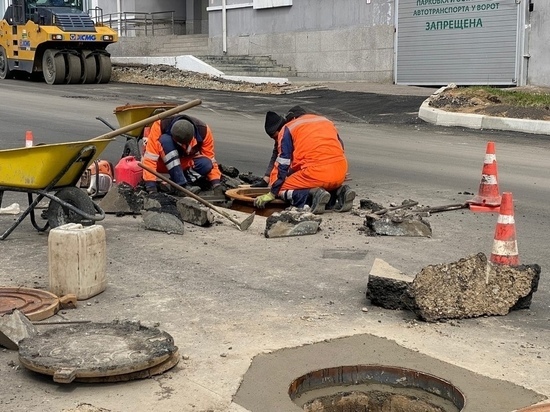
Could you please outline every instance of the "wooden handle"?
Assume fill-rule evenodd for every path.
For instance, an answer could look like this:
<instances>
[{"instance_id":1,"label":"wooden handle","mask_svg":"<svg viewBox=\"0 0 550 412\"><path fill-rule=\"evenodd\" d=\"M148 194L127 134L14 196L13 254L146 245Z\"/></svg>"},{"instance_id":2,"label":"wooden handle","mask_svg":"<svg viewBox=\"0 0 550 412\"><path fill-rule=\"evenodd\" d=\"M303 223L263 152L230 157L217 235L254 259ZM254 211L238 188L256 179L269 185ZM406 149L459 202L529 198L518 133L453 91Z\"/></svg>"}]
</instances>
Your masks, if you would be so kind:
<instances>
[{"instance_id":1,"label":"wooden handle","mask_svg":"<svg viewBox=\"0 0 550 412\"><path fill-rule=\"evenodd\" d=\"M167 178L161 174L145 165L139 162L137 165L154 175L174 188L180 191L204 205L230 220L232 222L239 226L241 224L237 220L224 211L218 208L209 202L178 184Z\"/></svg>"}]
</instances>

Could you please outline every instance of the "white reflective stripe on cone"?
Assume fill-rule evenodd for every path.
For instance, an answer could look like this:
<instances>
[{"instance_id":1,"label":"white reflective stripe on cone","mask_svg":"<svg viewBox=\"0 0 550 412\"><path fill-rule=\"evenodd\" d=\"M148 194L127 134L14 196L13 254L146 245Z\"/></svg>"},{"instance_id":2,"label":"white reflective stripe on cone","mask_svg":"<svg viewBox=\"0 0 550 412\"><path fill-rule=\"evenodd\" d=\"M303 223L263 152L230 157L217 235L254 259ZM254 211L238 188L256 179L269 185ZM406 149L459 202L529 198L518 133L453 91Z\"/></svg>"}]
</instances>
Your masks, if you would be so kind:
<instances>
[{"instance_id":1,"label":"white reflective stripe on cone","mask_svg":"<svg viewBox=\"0 0 550 412\"><path fill-rule=\"evenodd\" d=\"M481 179L481 183L483 184L487 184L496 185L497 183L497 181L496 176L483 174Z\"/></svg>"},{"instance_id":2,"label":"white reflective stripe on cone","mask_svg":"<svg viewBox=\"0 0 550 412\"><path fill-rule=\"evenodd\" d=\"M515 224L515 220L513 215L499 215L497 222L499 224Z\"/></svg>"},{"instance_id":3,"label":"white reflective stripe on cone","mask_svg":"<svg viewBox=\"0 0 550 412\"><path fill-rule=\"evenodd\" d=\"M492 250L492 254L496 255L505 256L509 256L518 255L517 241L508 241L494 240Z\"/></svg>"}]
</instances>

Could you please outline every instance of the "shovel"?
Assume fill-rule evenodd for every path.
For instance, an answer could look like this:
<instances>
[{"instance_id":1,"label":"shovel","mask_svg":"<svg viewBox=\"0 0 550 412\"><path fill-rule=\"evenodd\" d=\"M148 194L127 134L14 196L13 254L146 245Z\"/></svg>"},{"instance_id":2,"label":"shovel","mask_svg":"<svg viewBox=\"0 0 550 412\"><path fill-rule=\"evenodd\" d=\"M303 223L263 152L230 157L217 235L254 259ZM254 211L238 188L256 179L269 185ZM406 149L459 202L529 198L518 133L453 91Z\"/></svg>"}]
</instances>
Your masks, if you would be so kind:
<instances>
[{"instance_id":1,"label":"shovel","mask_svg":"<svg viewBox=\"0 0 550 412\"><path fill-rule=\"evenodd\" d=\"M142 168L151 173L174 188L182 192L186 195L196 200L202 204L213 210L226 218L236 225L240 231L244 231L248 229L253 222L255 216L255 212L254 212L241 222L235 219L226 212L207 201L190 191L172 181L161 174L139 162L138 161L138 165Z\"/></svg>"},{"instance_id":2,"label":"shovel","mask_svg":"<svg viewBox=\"0 0 550 412\"><path fill-rule=\"evenodd\" d=\"M89 140L97 140L110 139L133 130L140 127L145 126L152 123L157 120L163 119L169 116L176 114L193 107L198 105L202 103L202 101L197 99L189 102L185 104L177 106L173 108L157 114L147 118L126 126L120 128L107 133L96 137Z\"/></svg>"}]
</instances>

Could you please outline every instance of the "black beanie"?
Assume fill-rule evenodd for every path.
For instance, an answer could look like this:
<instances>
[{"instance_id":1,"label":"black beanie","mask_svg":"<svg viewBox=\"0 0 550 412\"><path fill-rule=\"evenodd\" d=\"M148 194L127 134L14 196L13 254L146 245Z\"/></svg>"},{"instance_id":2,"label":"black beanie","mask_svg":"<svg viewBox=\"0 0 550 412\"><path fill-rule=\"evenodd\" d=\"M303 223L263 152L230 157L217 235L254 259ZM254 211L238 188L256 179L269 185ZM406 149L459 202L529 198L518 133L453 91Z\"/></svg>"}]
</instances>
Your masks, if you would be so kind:
<instances>
[{"instance_id":1,"label":"black beanie","mask_svg":"<svg viewBox=\"0 0 550 412\"><path fill-rule=\"evenodd\" d=\"M266 114L265 123L265 130L268 135L271 136L280 130L285 123L285 119L278 114L272 111L268 111Z\"/></svg>"},{"instance_id":2,"label":"black beanie","mask_svg":"<svg viewBox=\"0 0 550 412\"><path fill-rule=\"evenodd\" d=\"M286 120L287 122L292 120L305 114L306 114L306 111L300 106L295 106L290 109L286 116Z\"/></svg>"}]
</instances>

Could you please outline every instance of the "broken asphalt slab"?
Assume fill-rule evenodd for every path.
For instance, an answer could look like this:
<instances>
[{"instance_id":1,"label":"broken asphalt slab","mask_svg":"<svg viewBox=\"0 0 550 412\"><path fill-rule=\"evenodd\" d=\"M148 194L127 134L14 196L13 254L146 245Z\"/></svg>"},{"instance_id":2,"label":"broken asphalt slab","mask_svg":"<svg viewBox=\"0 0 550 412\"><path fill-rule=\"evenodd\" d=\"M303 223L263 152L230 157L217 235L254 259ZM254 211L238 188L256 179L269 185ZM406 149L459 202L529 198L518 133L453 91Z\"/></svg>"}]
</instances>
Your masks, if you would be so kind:
<instances>
[{"instance_id":1,"label":"broken asphalt slab","mask_svg":"<svg viewBox=\"0 0 550 412\"><path fill-rule=\"evenodd\" d=\"M430 265L424 268L415 277L406 275L380 259L375 260L369 276L366 296L372 304L388 309L401 309L414 311L419 318L425 321L432 322L487 316L507 315L510 311L529 308L534 294L537 290L540 276L540 265L530 265L513 266L492 264L482 252L477 254L448 264Z\"/></svg>"}]
</instances>

